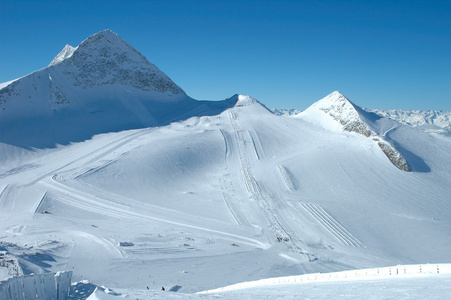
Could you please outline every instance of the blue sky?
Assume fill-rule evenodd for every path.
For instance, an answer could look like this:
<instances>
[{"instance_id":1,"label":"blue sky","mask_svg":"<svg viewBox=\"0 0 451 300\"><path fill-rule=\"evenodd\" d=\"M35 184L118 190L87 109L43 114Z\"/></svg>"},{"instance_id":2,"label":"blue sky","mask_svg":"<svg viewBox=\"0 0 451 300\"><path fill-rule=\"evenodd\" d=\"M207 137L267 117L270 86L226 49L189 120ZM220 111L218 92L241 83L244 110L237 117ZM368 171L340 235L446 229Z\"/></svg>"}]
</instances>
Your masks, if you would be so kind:
<instances>
[{"instance_id":1,"label":"blue sky","mask_svg":"<svg viewBox=\"0 0 451 300\"><path fill-rule=\"evenodd\" d=\"M1 0L0 5L0 28L2 36L0 47L0 82L11 80L46 66L66 44L77 45L90 35L107 28L116 32L170 77L194 99L224 100L236 93L249 94L270 108L304 108L337 89L359 106L371 108L430 109L451 111L451 1L345 1L236 1L181 1L177 0L157 1L17 1Z\"/></svg>"}]
</instances>

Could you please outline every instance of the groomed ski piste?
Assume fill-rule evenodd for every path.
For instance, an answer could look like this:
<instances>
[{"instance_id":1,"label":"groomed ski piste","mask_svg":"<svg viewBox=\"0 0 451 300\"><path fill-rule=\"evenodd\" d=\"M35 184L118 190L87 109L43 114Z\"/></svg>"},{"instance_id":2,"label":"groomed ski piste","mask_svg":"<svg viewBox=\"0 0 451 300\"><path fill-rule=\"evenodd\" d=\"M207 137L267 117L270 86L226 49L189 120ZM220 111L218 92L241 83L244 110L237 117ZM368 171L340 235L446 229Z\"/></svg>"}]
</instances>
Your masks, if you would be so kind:
<instances>
[{"instance_id":1,"label":"groomed ski piste","mask_svg":"<svg viewBox=\"0 0 451 300\"><path fill-rule=\"evenodd\" d=\"M179 286L177 293L192 293L246 281L277 276L322 273L371 266L393 265L404 256L395 249L375 251L368 239L347 221L353 213L337 214L330 203L317 201L314 194L305 194L312 176L324 175L327 168L319 166L320 172L308 167L310 176L304 177L288 161L297 151L274 158L275 150L266 144L273 139L259 139L268 133L246 124L262 121L262 114L253 120L248 110L262 111L267 118L280 118L265 112L263 107L257 103L236 107L215 117L196 118L159 128L150 128L100 135L89 141L38 153L37 157L1 174L2 225L6 228L1 247L18 256L26 273L61 269L74 270L74 281L86 279L124 294L137 293L136 289L144 289L141 297L145 297L147 287L154 291L163 287ZM361 148L362 137L346 133L332 134L318 127L304 123L302 135L310 138L309 143L291 146L305 150L307 144L316 152L327 146L333 152L330 141L343 139L342 147L354 151L348 144L370 152L368 160L379 150L369 141ZM414 215L397 214L395 209L389 218L400 218L428 224L438 224L432 219L425 221L418 210ZM437 188L435 208L447 215L446 192ZM402 175L381 152L378 162L394 173L391 181ZM419 249L415 240L403 239L412 255ZM270 171L264 177L257 164L263 160ZM352 165L355 153L342 163ZM339 189L344 187L331 181L329 187ZM294 121L283 118L284 127ZM426 184L414 179L413 184ZM367 258L372 256L373 262L368 263ZM335 155L343 155L341 148ZM345 172L343 164L338 171ZM373 178L380 180L379 173ZM423 204L418 209L427 209Z\"/></svg>"},{"instance_id":2,"label":"groomed ski piste","mask_svg":"<svg viewBox=\"0 0 451 300\"><path fill-rule=\"evenodd\" d=\"M68 58L7 85L9 89L1 94L9 118L1 119L0 146L0 252L17 260L20 268L0 267L2 277L64 271L73 271L71 297L86 298L97 289L90 299L115 299L127 295L138 298L214 299L288 298L359 298L368 294L383 297L443 298L449 291L450 276L445 272L406 276L356 278L352 280L314 281L276 285L280 278L301 278L354 270L394 268L398 266L438 266L445 271L451 259L451 153L450 136L424 132L356 109L338 121L331 117L331 110L342 106L357 107L336 91L320 104L292 117L276 116L250 96L236 95L224 101L198 101L190 98L163 75L156 76L175 94L145 92L124 82L103 83L98 87L88 73L76 78L92 85L82 89L64 75L79 74L73 63L81 46ZM28 117L18 126L14 118L30 100L18 97L44 80L44 90L48 88L49 72L53 84L50 96L61 90L68 102L41 116L40 111L27 108ZM378 139L385 139L410 164L411 172L403 171L392 162L373 137L342 129L345 123L371 127ZM108 31L101 34L125 54L116 56L123 61L130 49ZM142 111L114 99L110 101L100 96L104 92L128 96ZM217 294L195 294L242 283L246 289L221 292ZM142 60L134 51L130 62ZM80 96L92 96L85 104ZM248 284L263 279L257 287ZM100 41L95 35L88 42ZM112 130L113 123L123 130ZM109 44L100 38L102 47Z\"/></svg>"}]
</instances>

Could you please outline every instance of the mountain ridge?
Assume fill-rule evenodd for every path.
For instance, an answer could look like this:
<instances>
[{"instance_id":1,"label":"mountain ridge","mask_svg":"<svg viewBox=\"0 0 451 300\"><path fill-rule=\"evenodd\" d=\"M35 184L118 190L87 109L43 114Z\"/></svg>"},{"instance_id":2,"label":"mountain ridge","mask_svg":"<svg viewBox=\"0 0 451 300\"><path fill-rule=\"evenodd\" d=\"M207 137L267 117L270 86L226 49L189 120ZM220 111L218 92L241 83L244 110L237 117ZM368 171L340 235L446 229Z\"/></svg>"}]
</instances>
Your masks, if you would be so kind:
<instances>
[{"instance_id":1,"label":"mountain ridge","mask_svg":"<svg viewBox=\"0 0 451 300\"><path fill-rule=\"evenodd\" d=\"M160 125L201 114L209 115L214 114L234 105L230 100L221 102L205 101L198 101L191 98L166 75L114 32L110 30L104 30L89 37L80 43L77 47L65 46L49 66L11 82L0 90L0 126L14 128L16 132L6 131L0 132L0 141L24 148L46 148L89 139L95 134Z\"/></svg>"},{"instance_id":2,"label":"mountain ridge","mask_svg":"<svg viewBox=\"0 0 451 300\"><path fill-rule=\"evenodd\" d=\"M384 109L366 108L362 108L363 110L375 113L383 117L389 118L403 124L427 131L447 134L451 133L451 112L447 111L433 110L421 110L411 109L407 110L397 109ZM302 112L302 110L293 108L288 109L284 108L275 108L271 110L274 114L287 117L296 115Z\"/></svg>"}]
</instances>

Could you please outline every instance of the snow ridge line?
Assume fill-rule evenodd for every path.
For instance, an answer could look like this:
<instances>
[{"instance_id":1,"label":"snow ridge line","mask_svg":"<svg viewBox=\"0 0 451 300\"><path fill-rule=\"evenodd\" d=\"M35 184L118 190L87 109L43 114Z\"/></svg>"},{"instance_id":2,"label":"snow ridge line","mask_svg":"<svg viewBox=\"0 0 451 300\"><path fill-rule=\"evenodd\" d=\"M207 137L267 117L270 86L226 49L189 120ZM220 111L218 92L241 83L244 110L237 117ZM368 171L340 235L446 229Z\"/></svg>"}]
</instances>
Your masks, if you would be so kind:
<instances>
[{"instance_id":1,"label":"snow ridge line","mask_svg":"<svg viewBox=\"0 0 451 300\"><path fill-rule=\"evenodd\" d=\"M43 204L44 200L46 197L48 193L49 192L45 192L43 196L42 196L40 201L37 203L36 207L33 211L34 214L41 212L41 213L43 212L42 209Z\"/></svg>"},{"instance_id":2,"label":"snow ridge line","mask_svg":"<svg viewBox=\"0 0 451 300\"><path fill-rule=\"evenodd\" d=\"M364 248L363 244L355 237L344 227L334 218L321 207L321 206L309 203L301 203L302 207L308 212L332 235L340 242L344 245L347 246L359 248Z\"/></svg>"},{"instance_id":3,"label":"snow ridge line","mask_svg":"<svg viewBox=\"0 0 451 300\"><path fill-rule=\"evenodd\" d=\"M422 276L428 276L442 274L451 274L451 264L422 264L418 265L400 265L388 267L363 269L326 273L318 273L281 277L263 279L255 281L245 282L235 284L215 289L198 292L197 294L210 294L222 292L232 291L249 288L260 287L275 285L279 285L296 284L314 282L348 281L355 280L370 280L388 278Z\"/></svg>"},{"instance_id":4,"label":"snow ridge line","mask_svg":"<svg viewBox=\"0 0 451 300\"><path fill-rule=\"evenodd\" d=\"M235 134L243 178L246 186L251 196L259 207L264 216L268 222L268 226L275 235L277 242L283 242L289 249L295 253L305 254L310 262L312 258L301 246L296 243L284 228L276 217L271 206L269 204L267 197L263 191L255 178L252 174L243 136L243 132L235 114L235 113L230 110L228 112L230 121Z\"/></svg>"},{"instance_id":5,"label":"snow ridge line","mask_svg":"<svg viewBox=\"0 0 451 300\"><path fill-rule=\"evenodd\" d=\"M287 169L284 167L280 165L277 165L277 166L282 177L286 185L290 191L295 191L296 189L293 181Z\"/></svg>"}]
</instances>

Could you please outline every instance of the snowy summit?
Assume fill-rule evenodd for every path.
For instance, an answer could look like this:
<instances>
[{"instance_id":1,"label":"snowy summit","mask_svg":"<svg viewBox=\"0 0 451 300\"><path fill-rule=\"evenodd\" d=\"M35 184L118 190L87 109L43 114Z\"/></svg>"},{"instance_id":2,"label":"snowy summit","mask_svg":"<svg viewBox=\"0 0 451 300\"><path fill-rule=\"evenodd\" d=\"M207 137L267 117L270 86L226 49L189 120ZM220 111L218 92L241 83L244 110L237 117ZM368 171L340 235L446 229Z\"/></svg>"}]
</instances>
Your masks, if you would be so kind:
<instances>
[{"instance_id":1,"label":"snowy summit","mask_svg":"<svg viewBox=\"0 0 451 300\"><path fill-rule=\"evenodd\" d=\"M68 44L63 48L63 49L52 61L49 65L50 66L58 63L72 56L72 55L76 49Z\"/></svg>"},{"instance_id":2,"label":"snowy summit","mask_svg":"<svg viewBox=\"0 0 451 300\"><path fill-rule=\"evenodd\" d=\"M62 51L64 57L60 59L63 65L59 68L65 69L67 75L71 76L74 80L75 85L85 88L97 86L117 84L147 91L152 91L160 93L166 93L170 95L185 94L182 89L175 84L162 72L131 46L115 33L109 30L105 30L91 36L85 40L76 48L66 46ZM61 52L54 60L54 61L61 57Z\"/></svg>"}]
</instances>

